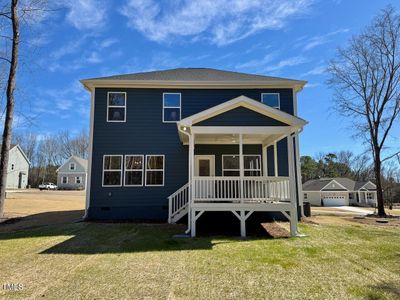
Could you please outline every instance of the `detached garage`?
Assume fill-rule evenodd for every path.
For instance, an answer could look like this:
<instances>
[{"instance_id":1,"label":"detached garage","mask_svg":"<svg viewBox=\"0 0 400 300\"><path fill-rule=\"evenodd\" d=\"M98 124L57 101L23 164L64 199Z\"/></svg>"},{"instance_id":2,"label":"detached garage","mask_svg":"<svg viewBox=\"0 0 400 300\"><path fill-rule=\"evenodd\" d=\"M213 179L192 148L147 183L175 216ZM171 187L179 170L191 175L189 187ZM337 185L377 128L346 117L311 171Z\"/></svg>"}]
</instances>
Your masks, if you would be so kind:
<instances>
[{"instance_id":1,"label":"detached garage","mask_svg":"<svg viewBox=\"0 0 400 300\"><path fill-rule=\"evenodd\" d=\"M376 202L376 186L371 182L359 182L346 178L320 178L322 179L310 180L303 184L303 195L304 201L308 202L313 206L337 206L360 205L366 205L373 206Z\"/></svg>"}]
</instances>

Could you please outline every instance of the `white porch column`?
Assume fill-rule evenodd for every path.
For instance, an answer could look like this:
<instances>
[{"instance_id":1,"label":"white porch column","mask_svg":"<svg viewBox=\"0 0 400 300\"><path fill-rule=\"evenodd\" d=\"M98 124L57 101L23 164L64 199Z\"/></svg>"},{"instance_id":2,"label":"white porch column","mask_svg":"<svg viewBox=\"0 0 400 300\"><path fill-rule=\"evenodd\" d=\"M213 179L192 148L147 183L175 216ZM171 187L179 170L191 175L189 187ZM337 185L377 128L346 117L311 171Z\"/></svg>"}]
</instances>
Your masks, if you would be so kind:
<instances>
[{"instance_id":1,"label":"white porch column","mask_svg":"<svg viewBox=\"0 0 400 300\"><path fill-rule=\"evenodd\" d=\"M195 188L193 179L194 175L194 152L195 134L191 134L189 138L189 194L190 196L188 210L188 226L190 229L192 238L193 237L195 237L196 233L195 221L194 211L192 211L192 206L193 200L195 196Z\"/></svg>"},{"instance_id":2,"label":"white porch column","mask_svg":"<svg viewBox=\"0 0 400 300\"><path fill-rule=\"evenodd\" d=\"M241 186L240 190L241 202L243 202L244 198L244 186L243 182L244 176L244 167L243 148L243 135L241 134L239 134L239 151L240 177L240 186Z\"/></svg>"},{"instance_id":3,"label":"white porch column","mask_svg":"<svg viewBox=\"0 0 400 300\"><path fill-rule=\"evenodd\" d=\"M278 151L277 150L277 142L275 141L273 145L274 149L274 176L277 177L278 177L278 160L277 155Z\"/></svg>"},{"instance_id":4,"label":"white porch column","mask_svg":"<svg viewBox=\"0 0 400 300\"><path fill-rule=\"evenodd\" d=\"M301 216L304 217L303 195L302 188L301 166L300 164L299 145L299 136L297 132L296 131L295 138L295 152L296 166L297 178L296 176L298 192L299 203L301 211Z\"/></svg>"},{"instance_id":5,"label":"white porch column","mask_svg":"<svg viewBox=\"0 0 400 300\"><path fill-rule=\"evenodd\" d=\"M262 147L262 158L263 170L263 174L261 174L265 177L268 176L268 169L267 162L268 158L267 153L267 146L263 144Z\"/></svg>"},{"instance_id":6,"label":"white porch column","mask_svg":"<svg viewBox=\"0 0 400 300\"><path fill-rule=\"evenodd\" d=\"M293 139L291 135L288 135L287 139L288 149L288 171L289 175L290 197L290 232L292 237L298 235L297 227L298 223L297 205L295 188L296 189L295 183L294 160L293 158L294 154L293 143Z\"/></svg>"}]
</instances>

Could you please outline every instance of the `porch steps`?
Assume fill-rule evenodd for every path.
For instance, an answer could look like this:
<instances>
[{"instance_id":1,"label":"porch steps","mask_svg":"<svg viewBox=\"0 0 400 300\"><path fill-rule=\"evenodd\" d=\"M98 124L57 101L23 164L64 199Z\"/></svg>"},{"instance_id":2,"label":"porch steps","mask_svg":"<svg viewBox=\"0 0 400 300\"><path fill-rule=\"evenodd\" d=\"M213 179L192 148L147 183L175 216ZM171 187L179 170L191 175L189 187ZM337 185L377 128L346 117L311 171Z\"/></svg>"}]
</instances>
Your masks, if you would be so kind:
<instances>
[{"instance_id":1,"label":"porch steps","mask_svg":"<svg viewBox=\"0 0 400 300\"><path fill-rule=\"evenodd\" d=\"M171 222L169 222L173 224L177 222L188 213L188 204L186 204L183 208L171 216Z\"/></svg>"},{"instance_id":2,"label":"porch steps","mask_svg":"<svg viewBox=\"0 0 400 300\"><path fill-rule=\"evenodd\" d=\"M168 221L171 225L171 223L175 223L188 213L189 199L189 183L187 183L179 189L168 197L169 203L169 210Z\"/></svg>"}]
</instances>

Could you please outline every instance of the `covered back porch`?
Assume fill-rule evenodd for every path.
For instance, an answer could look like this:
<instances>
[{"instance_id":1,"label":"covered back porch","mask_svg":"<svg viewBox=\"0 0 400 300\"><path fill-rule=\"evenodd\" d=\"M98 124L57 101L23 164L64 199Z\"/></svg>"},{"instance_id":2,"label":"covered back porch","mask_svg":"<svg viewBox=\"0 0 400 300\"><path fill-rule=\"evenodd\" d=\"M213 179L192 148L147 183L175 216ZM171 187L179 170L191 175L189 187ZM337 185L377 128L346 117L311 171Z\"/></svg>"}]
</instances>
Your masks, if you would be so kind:
<instances>
[{"instance_id":1,"label":"covered back porch","mask_svg":"<svg viewBox=\"0 0 400 300\"><path fill-rule=\"evenodd\" d=\"M189 170L188 183L169 197L169 222L175 222L184 215L188 213L188 231L192 236L196 236L196 222L203 213L209 211L230 211L241 221L241 236L246 236L246 221L252 213L257 211L272 212L280 212L290 220L292 236L297 235L298 193L296 170L299 166L295 163L298 153L295 146L297 136L302 124L262 124L267 126L214 126L210 124L202 126L199 116L191 120L185 119L178 123L178 130L182 143L188 146L188 152ZM264 108L264 104L256 103Z\"/></svg>"}]
</instances>

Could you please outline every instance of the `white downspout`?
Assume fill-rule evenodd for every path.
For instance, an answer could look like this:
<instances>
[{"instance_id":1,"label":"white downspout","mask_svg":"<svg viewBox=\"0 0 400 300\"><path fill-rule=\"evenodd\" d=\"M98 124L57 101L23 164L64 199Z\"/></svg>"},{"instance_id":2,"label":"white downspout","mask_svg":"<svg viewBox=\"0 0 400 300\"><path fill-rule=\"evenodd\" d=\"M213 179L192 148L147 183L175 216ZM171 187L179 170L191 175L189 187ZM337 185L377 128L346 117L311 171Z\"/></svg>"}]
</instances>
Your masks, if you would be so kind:
<instances>
[{"instance_id":1,"label":"white downspout","mask_svg":"<svg viewBox=\"0 0 400 300\"><path fill-rule=\"evenodd\" d=\"M184 232L187 234L190 232L191 228L191 213L190 209L191 197L192 193L191 192L192 187L191 182L191 176L192 164L190 144L191 136L188 132L184 130L178 125L178 131L187 136L189 141L188 158L188 177L189 189L188 194L189 198L188 205L188 227L186 231ZM189 127L184 127L187 128Z\"/></svg>"}]
</instances>

